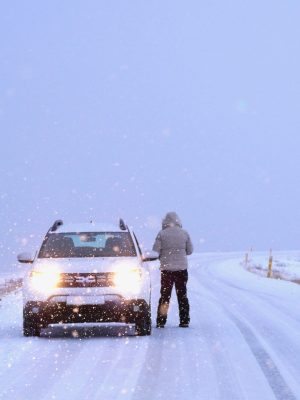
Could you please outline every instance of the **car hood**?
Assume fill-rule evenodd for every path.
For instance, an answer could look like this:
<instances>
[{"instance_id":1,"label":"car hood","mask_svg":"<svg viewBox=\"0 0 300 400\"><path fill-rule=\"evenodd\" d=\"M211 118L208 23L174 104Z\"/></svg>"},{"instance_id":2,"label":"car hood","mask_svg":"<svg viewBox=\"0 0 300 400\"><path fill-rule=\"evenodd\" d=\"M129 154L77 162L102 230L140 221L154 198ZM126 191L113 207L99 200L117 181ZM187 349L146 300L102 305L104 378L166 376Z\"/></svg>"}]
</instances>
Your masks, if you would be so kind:
<instances>
[{"instance_id":1,"label":"car hood","mask_svg":"<svg viewBox=\"0 0 300 400\"><path fill-rule=\"evenodd\" d=\"M80 273L113 272L118 270L121 268L136 268L141 266L140 260L136 257L107 257L105 258L75 258L37 259L34 264L34 271L41 271L48 270L51 268L63 273Z\"/></svg>"}]
</instances>

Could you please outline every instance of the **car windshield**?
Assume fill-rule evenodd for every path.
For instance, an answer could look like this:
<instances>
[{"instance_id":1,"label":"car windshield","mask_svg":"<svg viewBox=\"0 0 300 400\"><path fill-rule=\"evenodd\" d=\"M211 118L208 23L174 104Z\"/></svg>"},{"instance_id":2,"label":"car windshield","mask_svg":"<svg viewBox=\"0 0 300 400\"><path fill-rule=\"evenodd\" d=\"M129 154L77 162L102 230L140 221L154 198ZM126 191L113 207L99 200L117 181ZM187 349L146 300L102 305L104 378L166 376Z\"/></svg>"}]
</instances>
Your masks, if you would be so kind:
<instances>
[{"instance_id":1,"label":"car windshield","mask_svg":"<svg viewBox=\"0 0 300 400\"><path fill-rule=\"evenodd\" d=\"M131 237L128 232L87 232L82 233L53 233L46 236L39 253L38 258L65 258L88 257L129 257L136 256L136 251Z\"/></svg>"}]
</instances>

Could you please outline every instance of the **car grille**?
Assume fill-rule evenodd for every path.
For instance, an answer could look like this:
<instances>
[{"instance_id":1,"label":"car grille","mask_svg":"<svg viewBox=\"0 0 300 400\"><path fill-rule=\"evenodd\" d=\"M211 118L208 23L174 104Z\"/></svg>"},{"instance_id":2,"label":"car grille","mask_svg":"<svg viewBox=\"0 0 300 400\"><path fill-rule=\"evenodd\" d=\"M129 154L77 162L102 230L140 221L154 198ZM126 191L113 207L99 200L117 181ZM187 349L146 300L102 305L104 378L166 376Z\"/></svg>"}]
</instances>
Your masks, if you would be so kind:
<instances>
[{"instance_id":1,"label":"car grille","mask_svg":"<svg viewBox=\"0 0 300 400\"><path fill-rule=\"evenodd\" d=\"M60 281L58 287L70 288L91 287L105 287L114 286L114 280L113 282L114 273L62 273Z\"/></svg>"}]
</instances>

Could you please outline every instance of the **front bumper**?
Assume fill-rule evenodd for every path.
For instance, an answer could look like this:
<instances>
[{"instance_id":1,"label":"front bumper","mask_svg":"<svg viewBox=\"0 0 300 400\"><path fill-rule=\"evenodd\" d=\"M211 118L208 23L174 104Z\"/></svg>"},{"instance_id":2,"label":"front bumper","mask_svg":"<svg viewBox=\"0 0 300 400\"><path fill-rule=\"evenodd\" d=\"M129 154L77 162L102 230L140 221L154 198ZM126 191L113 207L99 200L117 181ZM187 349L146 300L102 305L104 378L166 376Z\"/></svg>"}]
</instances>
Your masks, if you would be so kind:
<instances>
[{"instance_id":1,"label":"front bumper","mask_svg":"<svg viewBox=\"0 0 300 400\"><path fill-rule=\"evenodd\" d=\"M116 322L135 323L150 312L150 307L144 299L127 300L121 299L108 300L103 304L80 304L82 305L69 304L65 301L52 301L34 301L27 302L24 307L24 316L35 320L41 327L46 328L49 324L68 323L75 323L92 322L96 323L107 322Z\"/></svg>"}]
</instances>

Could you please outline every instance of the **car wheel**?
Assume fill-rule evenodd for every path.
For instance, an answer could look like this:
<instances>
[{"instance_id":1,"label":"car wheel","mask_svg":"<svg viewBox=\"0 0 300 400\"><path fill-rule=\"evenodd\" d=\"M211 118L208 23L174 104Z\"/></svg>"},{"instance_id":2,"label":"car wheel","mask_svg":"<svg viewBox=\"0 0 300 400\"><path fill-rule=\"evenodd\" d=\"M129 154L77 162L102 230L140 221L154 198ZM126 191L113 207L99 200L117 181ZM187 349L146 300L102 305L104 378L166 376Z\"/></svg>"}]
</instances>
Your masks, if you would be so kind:
<instances>
[{"instance_id":1,"label":"car wheel","mask_svg":"<svg viewBox=\"0 0 300 400\"><path fill-rule=\"evenodd\" d=\"M136 335L141 336L151 335L152 324L151 317L150 313L148 313L142 317L138 318L136 322L136 328L135 326L136 331Z\"/></svg>"},{"instance_id":2,"label":"car wheel","mask_svg":"<svg viewBox=\"0 0 300 400\"><path fill-rule=\"evenodd\" d=\"M23 335L27 337L32 336L40 336L40 333L41 329L40 325L37 321L39 320L39 316L38 315L34 315L34 318L32 315L28 315L28 314L24 312L23 315Z\"/></svg>"}]
</instances>

